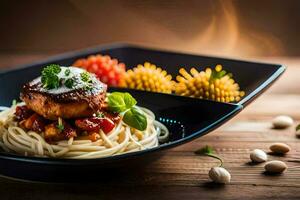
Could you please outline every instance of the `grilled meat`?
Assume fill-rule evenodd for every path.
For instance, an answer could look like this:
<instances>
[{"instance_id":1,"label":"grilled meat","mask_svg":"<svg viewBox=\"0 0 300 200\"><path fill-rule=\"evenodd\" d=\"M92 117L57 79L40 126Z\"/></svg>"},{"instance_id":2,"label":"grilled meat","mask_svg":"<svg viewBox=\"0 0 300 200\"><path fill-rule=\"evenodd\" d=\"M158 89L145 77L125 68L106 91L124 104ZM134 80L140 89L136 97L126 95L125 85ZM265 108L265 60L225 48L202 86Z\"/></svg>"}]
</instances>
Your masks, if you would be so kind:
<instances>
[{"instance_id":1,"label":"grilled meat","mask_svg":"<svg viewBox=\"0 0 300 200\"><path fill-rule=\"evenodd\" d=\"M53 89L46 89L43 85L40 77L24 85L21 92L20 98L25 102L27 107L47 119L54 120L58 119L60 117L64 119L78 118L83 117L87 117L92 116L92 114L100 110L103 104L105 99L107 86L103 83L99 81L96 77L91 75L91 79L90 84L88 88L84 85L79 82L73 88L69 88L63 85L61 87ZM74 77L82 73L81 69L71 67L68 69L72 69L72 73L75 73ZM65 76L60 79L64 80Z\"/></svg>"}]
</instances>

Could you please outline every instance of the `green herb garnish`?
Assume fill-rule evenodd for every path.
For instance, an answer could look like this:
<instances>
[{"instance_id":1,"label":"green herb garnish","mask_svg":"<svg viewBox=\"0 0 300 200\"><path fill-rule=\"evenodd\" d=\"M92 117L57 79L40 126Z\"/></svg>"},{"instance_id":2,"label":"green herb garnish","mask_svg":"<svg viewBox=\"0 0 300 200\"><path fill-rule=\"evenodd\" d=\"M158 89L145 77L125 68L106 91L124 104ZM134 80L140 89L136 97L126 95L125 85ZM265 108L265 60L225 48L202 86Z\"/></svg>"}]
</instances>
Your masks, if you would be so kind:
<instances>
[{"instance_id":1,"label":"green herb garnish","mask_svg":"<svg viewBox=\"0 0 300 200\"><path fill-rule=\"evenodd\" d=\"M87 72L84 72L80 73L81 80L84 82L91 83L92 82L90 74Z\"/></svg>"},{"instance_id":2,"label":"green herb garnish","mask_svg":"<svg viewBox=\"0 0 300 200\"><path fill-rule=\"evenodd\" d=\"M145 130L147 127L147 119L143 112L139 109L136 107L132 107L131 109L126 112L123 118L123 121L130 126L135 128L141 131Z\"/></svg>"},{"instance_id":3,"label":"green herb garnish","mask_svg":"<svg viewBox=\"0 0 300 200\"><path fill-rule=\"evenodd\" d=\"M71 70L70 69L66 69L65 72L65 76L69 76L71 72Z\"/></svg>"},{"instance_id":4,"label":"green herb garnish","mask_svg":"<svg viewBox=\"0 0 300 200\"><path fill-rule=\"evenodd\" d=\"M104 118L105 117L104 113L100 112L97 112L96 115L96 117L100 118Z\"/></svg>"},{"instance_id":5,"label":"green herb garnish","mask_svg":"<svg viewBox=\"0 0 300 200\"><path fill-rule=\"evenodd\" d=\"M208 156L219 160L220 162L220 167L224 166L223 165L223 160L217 155L215 153L214 149L210 146L206 145L206 146L194 152L195 154L203 156Z\"/></svg>"},{"instance_id":6,"label":"green herb garnish","mask_svg":"<svg viewBox=\"0 0 300 200\"><path fill-rule=\"evenodd\" d=\"M43 69L42 73L41 80L42 83L44 88L48 89L52 89L57 88L60 86L60 81L58 75L59 74L61 70L60 66L55 64L52 64Z\"/></svg>"},{"instance_id":7,"label":"green herb garnish","mask_svg":"<svg viewBox=\"0 0 300 200\"><path fill-rule=\"evenodd\" d=\"M62 132L64 130L64 126L61 118L58 118L58 122L57 127L60 132Z\"/></svg>"},{"instance_id":8,"label":"green herb garnish","mask_svg":"<svg viewBox=\"0 0 300 200\"><path fill-rule=\"evenodd\" d=\"M120 113L125 111L133 107L137 103L136 101L129 93L113 92L108 96L108 100L109 110Z\"/></svg>"},{"instance_id":9,"label":"green herb garnish","mask_svg":"<svg viewBox=\"0 0 300 200\"><path fill-rule=\"evenodd\" d=\"M147 127L147 119L143 112L135 106L137 102L129 93L113 92L108 97L108 107L110 111L124 114L123 121L130 126L137 129L141 131L145 130Z\"/></svg>"},{"instance_id":10,"label":"green herb garnish","mask_svg":"<svg viewBox=\"0 0 300 200\"><path fill-rule=\"evenodd\" d=\"M227 73L225 70L218 71L214 69L214 71L213 69L211 75L210 80L219 79L225 76Z\"/></svg>"},{"instance_id":11,"label":"green herb garnish","mask_svg":"<svg viewBox=\"0 0 300 200\"><path fill-rule=\"evenodd\" d=\"M74 80L71 78L68 79L64 82L66 83L64 83L67 88L72 88L74 85Z\"/></svg>"}]
</instances>

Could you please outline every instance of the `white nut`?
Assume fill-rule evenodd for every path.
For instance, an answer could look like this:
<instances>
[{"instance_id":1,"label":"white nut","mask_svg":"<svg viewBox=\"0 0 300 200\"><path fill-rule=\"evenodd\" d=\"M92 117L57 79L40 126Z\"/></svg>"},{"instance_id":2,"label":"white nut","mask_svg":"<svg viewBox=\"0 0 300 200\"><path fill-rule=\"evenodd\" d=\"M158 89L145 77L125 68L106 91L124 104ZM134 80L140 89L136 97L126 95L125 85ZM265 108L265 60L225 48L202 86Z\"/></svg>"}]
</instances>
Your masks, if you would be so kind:
<instances>
[{"instance_id":1,"label":"white nut","mask_svg":"<svg viewBox=\"0 0 300 200\"><path fill-rule=\"evenodd\" d=\"M288 116L282 115L280 116L278 116L273 119L272 124L273 122L273 127L277 129L282 129L292 126L294 122L292 118Z\"/></svg>"},{"instance_id":2,"label":"white nut","mask_svg":"<svg viewBox=\"0 0 300 200\"><path fill-rule=\"evenodd\" d=\"M266 172L273 173L281 173L287 169L288 168L286 164L284 162L276 160L272 161L267 162L265 166L264 167L266 171Z\"/></svg>"},{"instance_id":3,"label":"white nut","mask_svg":"<svg viewBox=\"0 0 300 200\"><path fill-rule=\"evenodd\" d=\"M267 161L268 158L266 153L263 151L259 149L254 149L250 154L250 160L251 158L252 162L254 162L258 163Z\"/></svg>"},{"instance_id":4,"label":"white nut","mask_svg":"<svg viewBox=\"0 0 300 200\"><path fill-rule=\"evenodd\" d=\"M231 179L231 175L230 174L225 168L221 167L214 167L212 168L211 168L209 172L209 176L211 180L217 183L221 183L226 184L224 183L229 183Z\"/></svg>"},{"instance_id":5,"label":"white nut","mask_svg":"<svg viewBox=\"0 0 300 200\"><path fill-rule=\"evenodd\" d=\"M272 152L278 154L284 154L290 151L291 149L287 144L283 143L275 143L273 144L269 147Z\"/></svg>"}]
</instances>

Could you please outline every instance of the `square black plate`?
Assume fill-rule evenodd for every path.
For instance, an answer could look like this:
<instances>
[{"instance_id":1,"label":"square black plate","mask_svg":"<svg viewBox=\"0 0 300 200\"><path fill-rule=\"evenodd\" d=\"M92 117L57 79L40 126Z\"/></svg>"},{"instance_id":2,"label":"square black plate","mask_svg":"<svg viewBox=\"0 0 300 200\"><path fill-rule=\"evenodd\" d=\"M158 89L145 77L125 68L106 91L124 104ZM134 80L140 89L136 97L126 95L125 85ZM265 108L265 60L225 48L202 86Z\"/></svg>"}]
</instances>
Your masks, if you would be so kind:
<instances>
[{"instance_id":1,"label":"square black plate","mask_svg":"<svg viewBox=\"0 0 300 200\"><path fill-rule=\"evenodd\" d=\"M0 173L7 176L24 179L44 181L67 181L82 180L85 178L99 180L97 176L88 177L86 171L95 170L99 170L99 168L112 169L127 169L132 166L136 167L140 165L142 166L161 155L161 150L169 148L186 143L196 138L208 133L224 123L235 115L248 103L252 100L266 88L284 71L284 67L277 65L257 63L217 58L192 55L148 49L140 47L128 45L111 45L113 46L98 47L64 54L52 57L46 60L27 65L19 66L18 69L0 73L0 105L7 106L11 105L12 100L18 98L21 86L39 75L42 68L48 64L55 63L66 66L70 65L77 59L96 53L107 54L118 59L126 64L128 68L136 66L137 64L149 61L163 67L174 76L177 72L179 67L184 66L188 68L193 67L202 68L206 66L213 66L217 64L222 64L226 69L234 74L236 80L240 85L242 89L246 92L246 96L237 104L221 103L211 101L173 95L132 90L127 90L138 100L138 104L152 110L155 114L157 118L167 126L171 133L170 141L157 147L141 151L103 158L82 160L60 159L28 157L0 152Z\"/></svg>"}]
</instances>

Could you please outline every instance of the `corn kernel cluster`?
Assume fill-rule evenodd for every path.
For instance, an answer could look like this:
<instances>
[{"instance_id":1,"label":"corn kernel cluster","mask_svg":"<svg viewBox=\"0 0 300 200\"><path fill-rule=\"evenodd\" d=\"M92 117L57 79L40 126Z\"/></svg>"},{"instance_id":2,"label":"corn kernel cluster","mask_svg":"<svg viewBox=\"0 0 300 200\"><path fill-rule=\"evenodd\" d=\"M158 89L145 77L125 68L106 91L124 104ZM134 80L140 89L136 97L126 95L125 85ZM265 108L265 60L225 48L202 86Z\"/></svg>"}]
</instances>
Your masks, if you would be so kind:
<instances>
[{"instance_id":1,"label":"corn kernel cluster","mask_svg":"<svg viewBox=\"0 0 300 200\"><path fill-rule=\"evenodd\" d=\"M155 65L145 61L144 65L139 64L139 65L131 70L127 70L121 82L121 86L123 87L141 90L143 90L155 92L168 93L172 93L174 85L174 83L172 80L172 76L168 74L165 70L163 70Z\"/></svg>"},{"instance_id":2,"label":"corn kernel cluster","mask_svg":"<svg viewBox=\"0 0 300 200\"><path fill-rule=\"evenodd\" d=\"M226 71L222 70L222 65L217 65L214 70L208 68L204 71L199 72L194 68L191 69L189 74L183 67L179 71L180 75L176 77L177 82L175 88L175 93L179 95L213 100L221 102L237 102L246 94L242 91L240 91L239 85L232 79L231 74L227 74Z\"/></svg>"}]
</instances>

